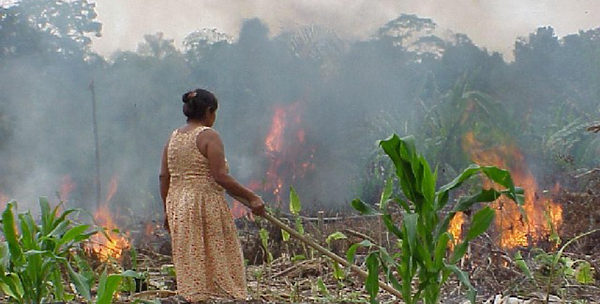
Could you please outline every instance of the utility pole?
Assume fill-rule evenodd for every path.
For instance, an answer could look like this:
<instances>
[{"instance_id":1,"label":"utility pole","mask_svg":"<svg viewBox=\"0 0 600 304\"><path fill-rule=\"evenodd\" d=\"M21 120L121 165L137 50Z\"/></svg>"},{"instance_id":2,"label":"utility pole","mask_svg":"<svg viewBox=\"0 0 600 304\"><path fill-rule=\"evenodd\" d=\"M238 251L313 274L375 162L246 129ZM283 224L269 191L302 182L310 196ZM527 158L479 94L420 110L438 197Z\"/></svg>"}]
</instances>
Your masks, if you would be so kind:
<instances>
[{"instance_id":1,"label":"utility pole","mask_svg":"<svg viewBox=\"0 0 600 304\"><path fill-rule=\"evenodd\" d=\"M94 79L90 83L89 88L91 92L92 102L92 115L93 131L95 146L95 174L96 196L96 208L99 208L101 204L101 192L100 169L100 160L99 143L97 122L96 107L96 98L95 94Z\"/></svg>"}]
</instances>

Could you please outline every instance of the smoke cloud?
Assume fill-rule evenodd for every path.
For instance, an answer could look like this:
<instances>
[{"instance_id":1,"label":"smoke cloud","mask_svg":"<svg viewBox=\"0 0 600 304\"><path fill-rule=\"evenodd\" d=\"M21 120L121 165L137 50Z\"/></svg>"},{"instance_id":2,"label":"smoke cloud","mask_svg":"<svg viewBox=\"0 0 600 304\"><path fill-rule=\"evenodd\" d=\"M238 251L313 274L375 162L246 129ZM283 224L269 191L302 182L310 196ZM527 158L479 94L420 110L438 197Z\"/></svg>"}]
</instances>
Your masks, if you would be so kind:
<instances>
[{"instance_id":1,"label":"smoke cloud","mask_svg":"<svg viewBox=\"0 0 600 304\"><path fill-rule=\"evenodd\" d=\"M269 26L272 35L310 25L317 25L332 29L345 39L363 39L374 34L379 27L403 13L434 19L440 28L467 34L478 46L503 53L506 58L511 58L516 38L526 35L541 26L552 25L561 36L596 27L600 18L600 2L593 0L575 0L571 1L551 0L528 1L512 0L498 0L490 1L468 0L439 1L435 0L383 0L375 2L366 0L350 1L322 1L316 0L283 2L274 0L257 0L253 1L239 0L230 1L208 0L182 0L166 6L164 1L154 0L104 0L97 3L99 18L103 25L103 37L94 41L94 49L103 54L109 54L117 49L134 50L142 36L149 33L162 32L180 43L185 36L195 30L205 28L216 28L223 32L236 36L244 19L259 18Z\"/></svg>"}]
</instances>

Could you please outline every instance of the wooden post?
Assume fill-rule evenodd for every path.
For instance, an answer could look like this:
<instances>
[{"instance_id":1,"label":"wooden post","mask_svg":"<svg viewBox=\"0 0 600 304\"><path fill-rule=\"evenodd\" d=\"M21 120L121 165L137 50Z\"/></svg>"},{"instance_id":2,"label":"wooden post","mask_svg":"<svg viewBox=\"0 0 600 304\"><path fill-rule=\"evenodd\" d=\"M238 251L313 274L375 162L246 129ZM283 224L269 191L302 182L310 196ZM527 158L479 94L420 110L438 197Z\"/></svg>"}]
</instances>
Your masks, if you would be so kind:
<instances>
[{"instance_id":1,"label":"wooden post","mask_svg":"<svg viewBox=\"0 0 600 304\"><path fill-rule=\"evenodd\" d=\"M96 101L94 81L93 78L90 84L89 88L91 92L92 102L92 117L93 131L95 147L95 174L96 196L96 208L99 208L101 204L101 191L100 168L100 161L99 142L97 122L96 107Z\"/></svg>"},{"instance_id":2,"label":"wooden post","mask_svg":"<svg viewBox=\"0 0 600 304\"><path fill-rule=\"evenodd\" d=\"M321 236L321 241L325 240L326 236L324 234L324 211L318 211L318 216L317 227L319 232L320 238Z\"/></svg>"}]
</instances>

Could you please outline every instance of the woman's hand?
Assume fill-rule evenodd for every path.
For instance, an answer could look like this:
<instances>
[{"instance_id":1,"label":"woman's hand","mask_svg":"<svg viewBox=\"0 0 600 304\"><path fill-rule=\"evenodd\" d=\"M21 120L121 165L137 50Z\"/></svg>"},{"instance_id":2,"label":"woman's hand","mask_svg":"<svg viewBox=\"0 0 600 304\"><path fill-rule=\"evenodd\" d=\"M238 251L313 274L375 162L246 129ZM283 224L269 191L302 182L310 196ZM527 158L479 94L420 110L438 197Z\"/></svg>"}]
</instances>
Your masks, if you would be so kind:
<instances>
[{"instance_id":1,"label":"woman's hand","mask_svg":"<svg viewBox=\"0 0 600 304\"><path fill-rule=\"evenodd\" d=\"M249 202L249 206L252 211L253 215L264 216L265 214L265 204L261 197L260 196L256 196L256 198L255 198Z\"/></svg>"}]
</instances>

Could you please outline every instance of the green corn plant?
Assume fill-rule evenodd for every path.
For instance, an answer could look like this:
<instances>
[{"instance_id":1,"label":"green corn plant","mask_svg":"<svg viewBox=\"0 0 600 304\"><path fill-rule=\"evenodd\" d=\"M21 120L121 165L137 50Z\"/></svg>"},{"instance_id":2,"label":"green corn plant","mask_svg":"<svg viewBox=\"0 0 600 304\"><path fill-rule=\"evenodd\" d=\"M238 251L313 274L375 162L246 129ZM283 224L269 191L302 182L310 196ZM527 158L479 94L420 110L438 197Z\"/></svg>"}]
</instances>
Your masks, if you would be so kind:
<instances>
[{"instance_id":1,"label":"green corn plant","mask_svg":"<svg viewBox=\"0 0 600 304\"><path fill-rule=\"evenodd\" d=\"M352 207L364 214L380 214L387 229L399 239L399 254L392 255L383 247L367 242L352 245L347 252L347 260L352 263L358 246L370 247L371 251L366 260L369 275L364 285L373 303L379 288L377 280L381 271L390 283L401 292L404 301L409 304L416 303L423 300L428 304L439 303L441 288L452 273L468 288L467 296L471 303L475 302L476 291L469 281L468 275L456 265L466 252L469 242L487 230L494 219L495 211L487 205L473 215L471 224L465 238L449 253L448 244L453 238L448 231L449 223L457 212L462 212L480 203L491 202L504 195L516 202L520 207L523 203L523 190L515 186L508 171L491 166L471 165L452 181L436 190L437 170L433 173L424 157L417 153L413 137L400 138L395 134L389 138L378 143L393 162L400 187L406 199L399 197L393 198L393 182L388 180L382 194L378 210L366 204L359 199L352 200ZM468 179L481 173L503 188L480 189L475 195L459 198L449 213L444 214L440 211L448 204L450 192ZM395 202L403 211L402 222L397 226L387 208L389 202Z\"/></svg>"},{"instance_id":2,"label":"green corn plant","mask_svg":"<svg viewBox=\"0 0 600 304\"><path fill-rule=\"evenodd\" d=\"M70 214L81 211L77 209L70 209L60 212L62 203L52 209L46 197L40 197L39 202L41 213L41 219L37 223L29 211L18 214L15 219L16 200L9 202L2 214L2 231L5 241L0 244L0 290L13 301L19 303L36 303L71 300L74 296L67 293L64 289L62 279L63 274L67 275L73 283L81 296L90 302L90 282L81 274L74 270L69 259L72 255L71 250L98 231L91 230L89 225L73 223L69 218Z\"/></svg>"},{"instance_id":3,"label":"green corn plant","mask_svg":"<svg viewBox=\"0 0 600 304\"><path fill-rule=\"evenodd\" d=\"M99 280L98 285L98 290L96 300L96 304L108 304L112 303L114 293L118 290L121 283L124 278L135 278L139 279L142 278L143 274L132 270L128 270L123 272L119 274L112 274L108 275L105 268Z\"/></svg>"}]
</instances>

